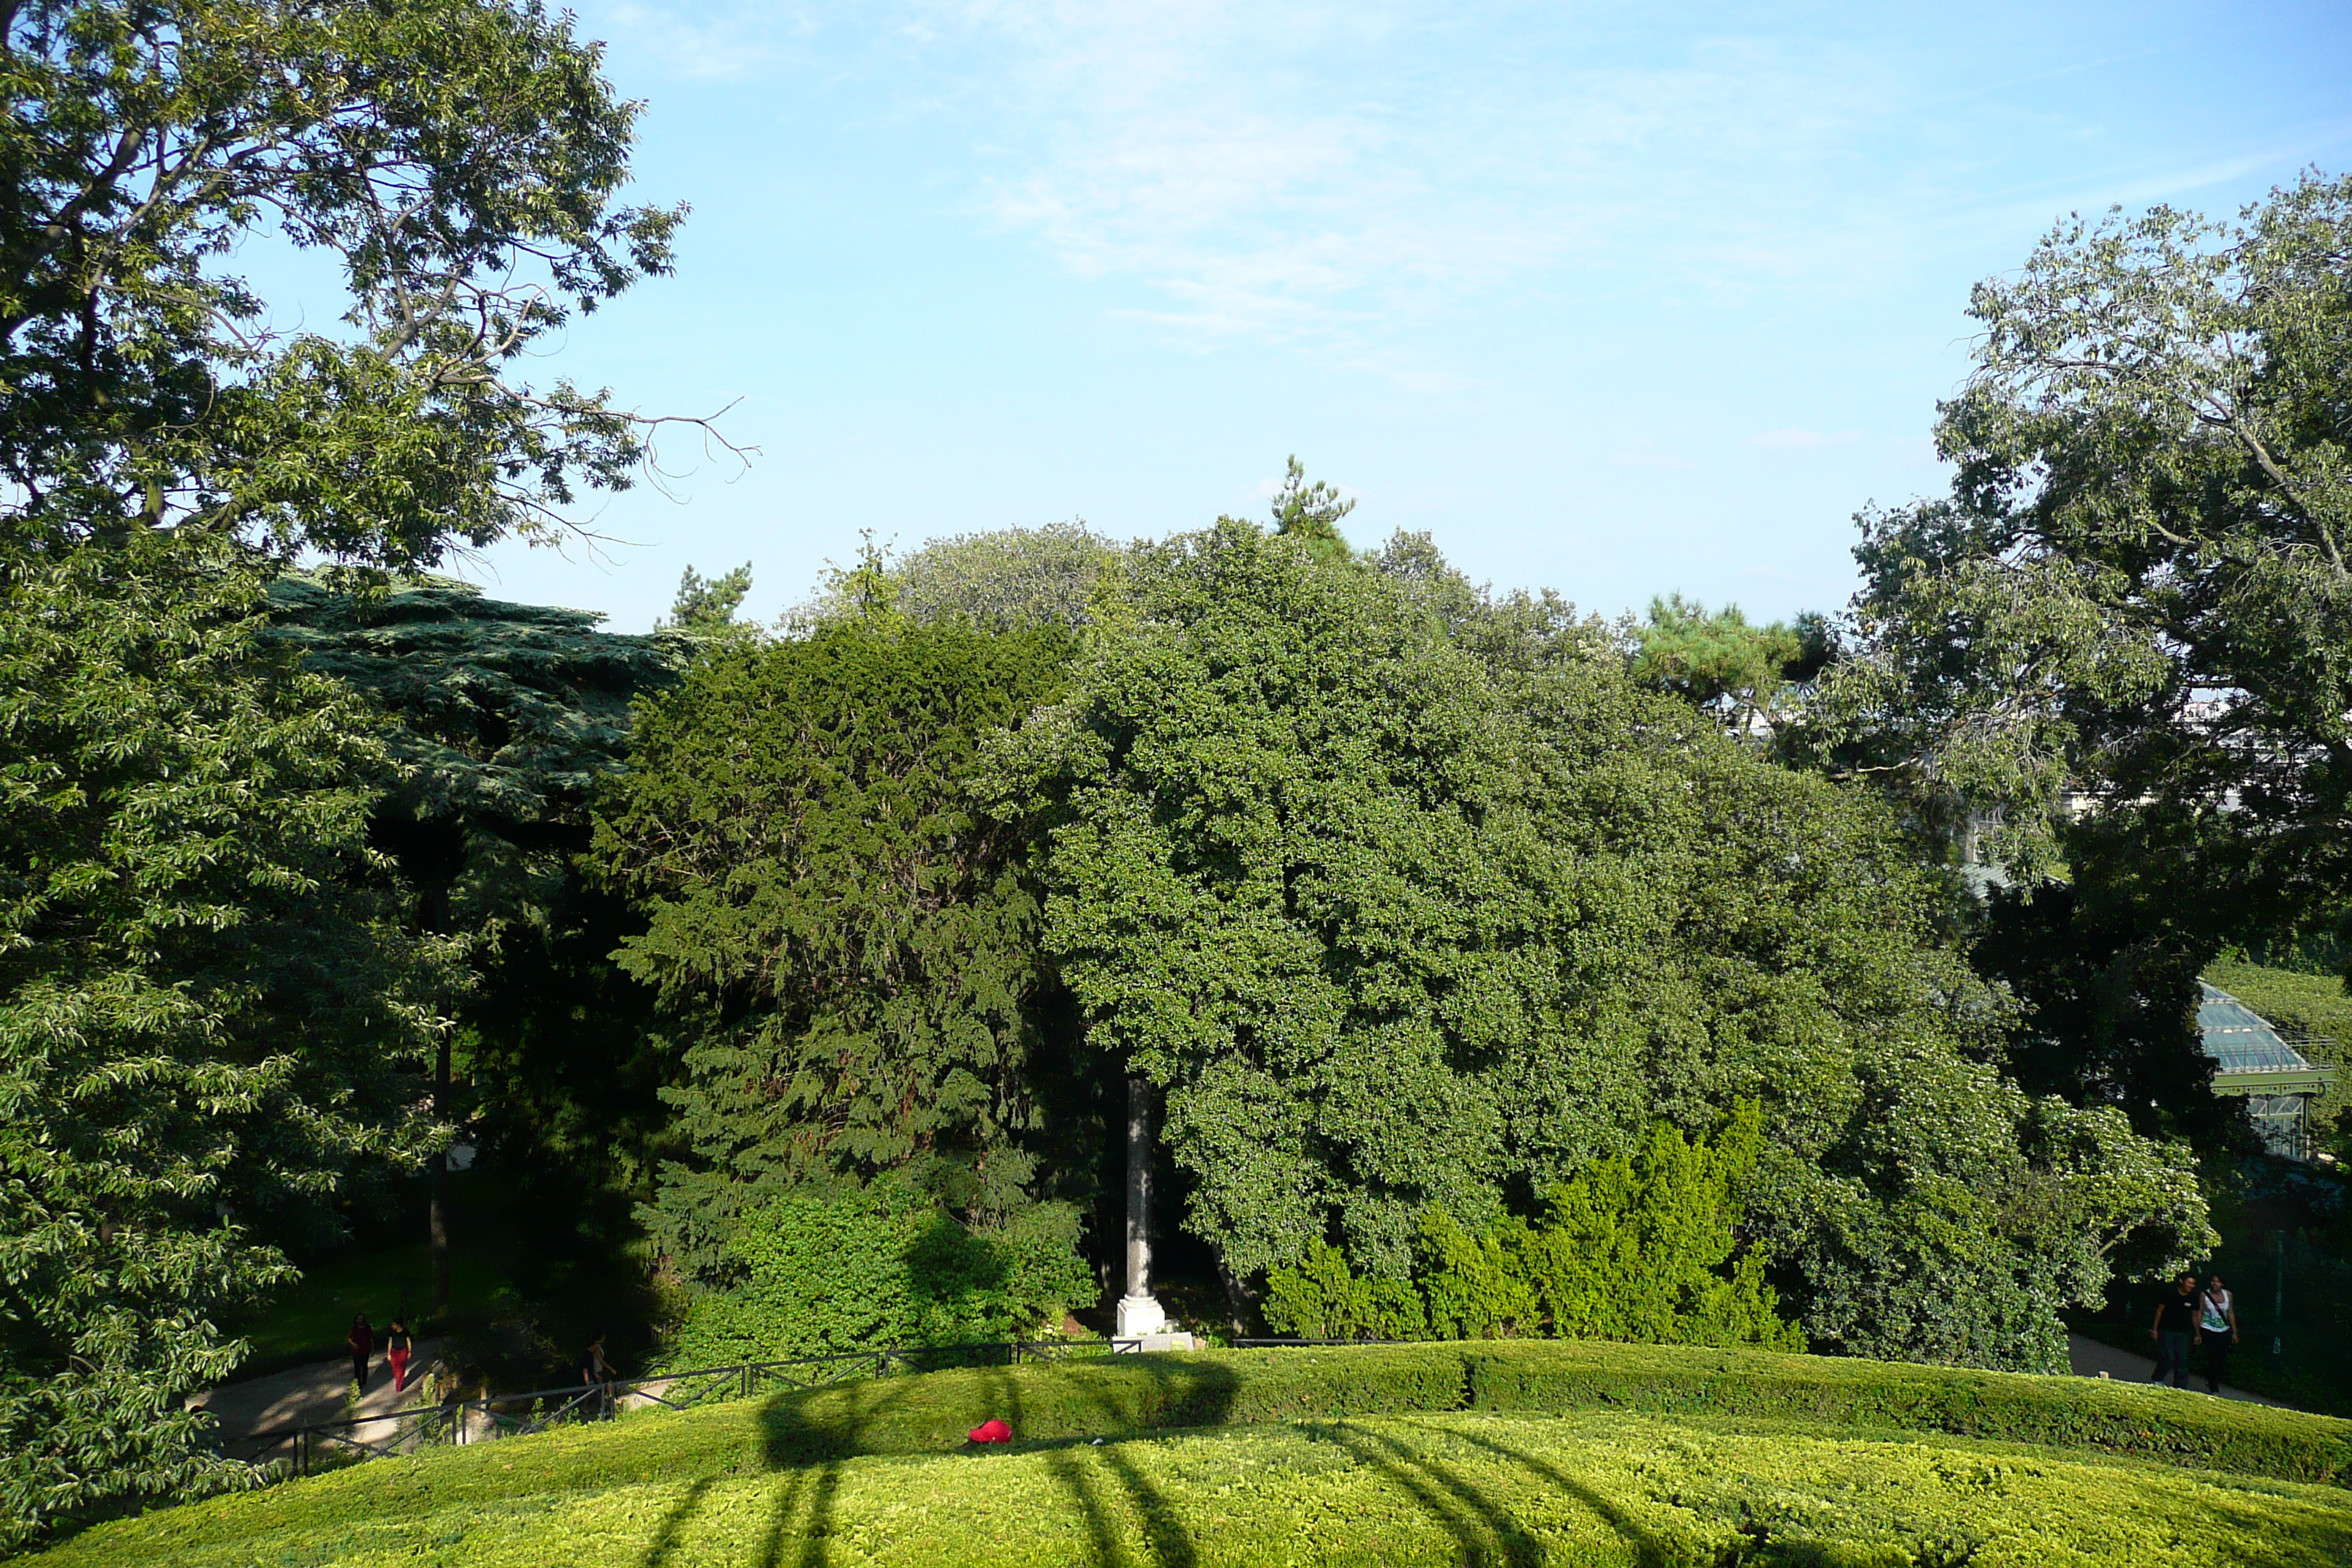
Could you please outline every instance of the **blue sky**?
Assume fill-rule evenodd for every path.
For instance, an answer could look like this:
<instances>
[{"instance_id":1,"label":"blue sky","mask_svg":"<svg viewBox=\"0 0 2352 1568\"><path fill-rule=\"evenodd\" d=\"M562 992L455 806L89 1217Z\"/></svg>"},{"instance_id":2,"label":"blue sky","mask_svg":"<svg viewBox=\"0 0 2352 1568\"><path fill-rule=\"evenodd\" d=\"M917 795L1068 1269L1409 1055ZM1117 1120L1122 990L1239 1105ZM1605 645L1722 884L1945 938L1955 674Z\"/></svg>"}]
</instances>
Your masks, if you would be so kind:
<instances>
[{"instance_id":1,"label":"blue sky","mask_svg":"<svg viewBox=\"0 0 2352 1568\"><path fill-rule=\"evenodd\" d=\"M1966 374L1970 282L2012 266L2063 213L2162 203L2222 213L2307 167L2352 168L2352 5L2257 4L1746 5L1034 3L781 5L586 0L580 31L610 43L606 70L623 94L646 100L638 195L692 203L677 270L578 324L548 365L648 412L705 412L732 401L729 434L761 450L746 471L672 443L684 479L583 507L596 549L494 548L467 571L501 596L590 607L636 631L667 607L682 568L753 563L760 617L803 598L824 561L854 555L861 529L904 550L939 534L1079 518L1118 538L1199 526L1223 510L1257 516L1287 453L1359 497L1351 538L1424 529L1475 577L1559 591L1612 615L1670 588L1772 616L1845 601L1853 510L1938 489L1932 409Z\"/></svg>"}]
</instances>

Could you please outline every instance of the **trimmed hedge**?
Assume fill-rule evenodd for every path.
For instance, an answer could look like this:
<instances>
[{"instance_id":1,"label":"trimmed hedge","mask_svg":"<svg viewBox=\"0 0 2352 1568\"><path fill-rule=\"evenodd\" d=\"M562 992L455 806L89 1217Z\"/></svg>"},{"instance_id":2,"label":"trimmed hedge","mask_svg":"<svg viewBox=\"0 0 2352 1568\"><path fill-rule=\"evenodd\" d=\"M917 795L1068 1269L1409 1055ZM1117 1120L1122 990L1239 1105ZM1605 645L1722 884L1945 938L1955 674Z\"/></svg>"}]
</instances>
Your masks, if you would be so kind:
<instances>
[{"instance_id":1,"label":"trimmed hedge","mask_svg":"<svg viewBox=\"0 0 2352 1568\"><path fill-rule=\"evenodd\" d=\"M1678 1425L1702 1443L1768 1426L1793 1442L1833 1444L1932 1433L2137 1457L2247 1476L2352 1487L2352 1423L2151 1386L1737 1350L1568 1342L1471 1342L1432 1344L1259 1350L1106 1359L1045 1366L957 1370L868 1381L679 1414L647 1411L606 1423L355 1466L344 1471L108 1525L59 1550L59 1562L144 1562L129 1543L173 1555L288 1533L331 1532L350 1520L509 1506L517 1498L603 1491L798 1471L857 1457L936 1455L963 1448L965 1431L993 1415L1008 1420L1021 1447L1202 1428L1448 1412L1517 1416L1603 1412L1649 1430Z\"/></svg>"},{"instance_id":2,"label":"trimmed hedge","mask_svg":"<svg viewBox=\"0 0 2352 1568\"><path fill-rule=\"evenodd\" d=\"M1555 1568L2314 1568L2352 1561L2352 1491L1918 1435L1876 1438L1611 1412L1548 1416L1455 1413L1322 1419L974 1453L866 1457L759 1475L675 1477L582 1491L531 1491L531 1466L516 1463L506 1498L462 1502L445 1494L346 1496L342 1510L292 1517L248 1513L243 1531L173 1529L190 1521L168 1514L94 1531L56 1553L57 1568L669 1568L794 1563L903 1568L1050 1568L1155 1563L1206 1568L1377 1563L1398 1568L1546 1563Z\"/></svg>"},{"instance_id":3,"label":"trimmed hedge","mask_svg":"<svg viewBox=\"0 0 2352 1568\"><path fill-rule=\"evenodd\" d=\"M999 1415L1024 1438L1081 1436L1354 1415L1467 1409L1551 1413L1612 1408L1669 1415L1763 1418L1875 1431L1926 1431L2106 1452L2326 1484L2352 1485L2352 1422L2143 1385L1729 1349L1631 1345L1595 1342L1471 1342L1414 1345L1260 1350L1097 1361L1050 1369L990 1369L827 1389L777 1403L769 1415L774 1460L799 1463L860 1454L924 1452L960 1446L964 1429Z\"/></svg>"}]
</instances>

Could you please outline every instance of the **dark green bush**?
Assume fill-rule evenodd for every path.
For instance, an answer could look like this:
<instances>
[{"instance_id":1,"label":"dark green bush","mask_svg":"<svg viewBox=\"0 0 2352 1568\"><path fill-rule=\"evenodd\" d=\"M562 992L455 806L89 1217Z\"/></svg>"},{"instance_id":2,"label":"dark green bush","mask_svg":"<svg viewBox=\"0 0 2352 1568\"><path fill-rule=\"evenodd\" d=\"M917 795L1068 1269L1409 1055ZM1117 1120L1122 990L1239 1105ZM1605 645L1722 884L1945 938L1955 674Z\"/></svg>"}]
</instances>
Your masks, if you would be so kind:
<instances>
[{"instance_id":1,"label":"dark green bush","mask_svg":"<svg viewBox=\"0 0 2352 1568\"><path fill-rule=\"evenodd\" d=\"M1059 1325L1068 1307L1092 1298L1096 1286L1075 1247L1077 1216L1066 1204L1032 1205L988 1229L970 1228L908 1181L885 1180L866 1187L792 1194L746 1214L727 1249L745 1273L740 1284L697 1299L689 1307L667 1359L672 1366L687 1368L868 1349L998 1342L1027 1338Z\"/></svg>"}]
</instances>

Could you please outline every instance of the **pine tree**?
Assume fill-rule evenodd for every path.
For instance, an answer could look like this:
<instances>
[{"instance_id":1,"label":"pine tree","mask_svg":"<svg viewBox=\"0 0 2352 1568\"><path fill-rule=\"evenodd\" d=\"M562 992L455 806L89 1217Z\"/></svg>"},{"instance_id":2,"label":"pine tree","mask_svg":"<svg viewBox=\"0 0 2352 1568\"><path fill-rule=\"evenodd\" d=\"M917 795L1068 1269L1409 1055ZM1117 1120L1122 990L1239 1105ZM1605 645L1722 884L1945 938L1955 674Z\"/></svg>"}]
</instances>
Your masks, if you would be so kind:
<instances>
[{"instance_id":1,"label":"pine tree","mask_svg":"<svg viewBox=\"0 0 2352 1568\"><path fill-rule=\"evenodd\" d=\"M1055 992L1036 942L1041 910L1023 836L974 805L971 777L982 740L1059 690L1070 634L1055 626L988 633L961 619L912 622L866 593L863 611L820 624L804 638L712 646L676 690L640 704L634 761L598 808L594 858L604 876L636 900L649 924L621 950L622 969L658 992L665 1026L684 1043L685 1082L666 1093L693 1157L667 1166L646 1221L670 1258L705 1283L727 1273L724 1243L739 1214L785 1191L912 1168L966 1215L982 1220L1027 1203L1040 1163L1023 1140L1036 1131Z\"/></svg>"},{"instance_id":2,"label":"pine tree","mask_svg":"<svg viewBox=\"0 0 2352 1568\"><path fill-rule=\"evenodd\" d=\"M320 576L298 574L271 584L275 643L299 652L306 668L344 681L395 722L384 738L402 774L374 812L373 831L415 893L414 926L442 947L458 985L442 1003L459 1026L441 1037L434 1064L434 1108L444 1121L469 1121L524 1189L536 1189L575 1219L601 1197L641 1195L664 1121L655 1093L670 1063L651 1028L650 996L611 965L607 954L632 928L623 907L583 881L574 862L589 846L589 803L599 781L623 763L634 700L673 683L694 650L684 637L605 634L593 613L490 600L466 583L412 578L378 592L339 592ZM448 1307L449 1248L446 1155L434 1153L430 1226L435 1312ZM455 1082L460 1051L469 1090L461 1098Z\"/></svg>"}]
</instances>

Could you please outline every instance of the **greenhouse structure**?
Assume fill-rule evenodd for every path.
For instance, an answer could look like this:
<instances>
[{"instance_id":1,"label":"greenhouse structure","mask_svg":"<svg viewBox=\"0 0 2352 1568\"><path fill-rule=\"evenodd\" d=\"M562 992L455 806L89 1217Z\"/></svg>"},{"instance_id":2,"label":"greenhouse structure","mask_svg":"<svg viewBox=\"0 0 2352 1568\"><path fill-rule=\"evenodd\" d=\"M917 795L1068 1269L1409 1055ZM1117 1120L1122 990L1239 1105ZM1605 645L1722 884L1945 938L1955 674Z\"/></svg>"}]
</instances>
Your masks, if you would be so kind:
<instances>
[{"instance_id":1,"label":"greenhouse structure","mask_svg":"<svg viewBox=\"0 0 2352 1568\"><path fill-rule=\"evenodd\" d=\"M2231 994L2205 983L2199 1012L2203 1051L2216 1062L2211 1087L2216 1094L2244 1098L2251 1121L2271 1153L2301 1162L2311 1158L2310 1106L2332 1076L2331 1069L2314 1063L2270 1024Z\"/></svg>"}]
</instances>

